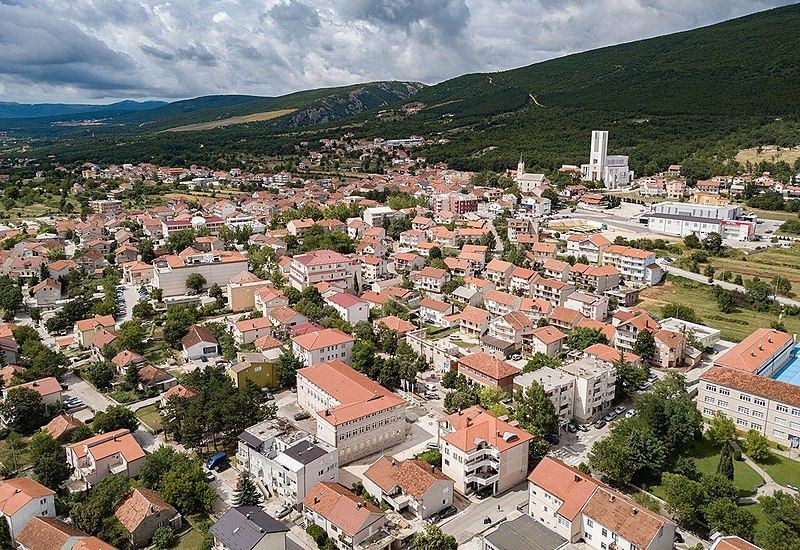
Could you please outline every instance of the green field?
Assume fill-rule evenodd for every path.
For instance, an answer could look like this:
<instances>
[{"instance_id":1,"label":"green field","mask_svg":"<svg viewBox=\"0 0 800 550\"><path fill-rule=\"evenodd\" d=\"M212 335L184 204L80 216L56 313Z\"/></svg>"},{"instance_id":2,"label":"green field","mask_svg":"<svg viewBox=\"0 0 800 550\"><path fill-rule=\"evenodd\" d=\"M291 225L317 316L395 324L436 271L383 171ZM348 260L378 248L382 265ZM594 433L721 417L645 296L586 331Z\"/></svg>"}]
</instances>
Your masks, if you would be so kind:
<instances>
[{"instance_id":1,"label":"green field","mask_svg":"<svg viewBox=\"0 0 800 550\"><path fill-rule=\"evenodd\" d=\"M786 249L775 247L753 252L740 258L723 258L715 257L710 260L716 271L716 277L720 276L723 271L730 271L734 276L740 273L745 280L757 276L765 280L769 280L776 275L786 278L792 283L793 290L796 294L800 294L800 245L794 245L790 248Z\"/></svg>"},{"instance_id":2,"label":"green field","mask_svg":"<svg viewBox=\"0 0 800 550\"><path fill-rule=\"evenodd\" d=\"M749 309L740 309L730 314L723 313L719 310L712 290L708 285L677 277L670 276L663 284L645 289L640 294L640 306L652 314L661 316L661 309L666 303L673 302L693 309L704 324L721 330L721 339L739 342L758 328L769 327L772 321L778 320L776 316L768 312L759 312ZM785 316L782 320L789 333L800 333L800 321L797 317Z\"/></svg>"},{"instance_id":3,"label":"green field","mask_svg":"<svg viewBox=\"0 0 800 550\"><path fill-rule=\"evenodd\" d=\"M153 432L160 432L163 428L163 421L156 404L153 404L137 410L136 415L139 420L150 428Z\"/></svg>"},{"instance_id":4,"label":"green field","mask_svg":"<svg viewBox=\"0 0 800 550\"><path fill-rule=\"evenodd\" d=\"M773 453L769 459L758 463L777 484L784 485L792 485L796 487L800 486L800 462L778 455Z\"/></svg>"},{"instance_id":5,"label":"green field","mask_svg":"<svg viewBox=\"0 0 800 550\"><path fill-rule=\"evenodd\" d=\"M747 210L754 212L759 218L766 219L785 221L791 219L798 219L798 214L793 212L779 211L765 210L754 208L747 207Z\"/></svg>"},{"instance_id":6,"label":"green field","mask_svg":"<svg viewBox=\"0 0 800 550\"><path fill-rule=\"evenodd\" d=\"M694 458L698 473L709 475L715 475L720 455L720 449L713 445L708 439L704 438L694 443L685 455ZM754 494L756 489L765 482L759 474L743 461L734 461L734 482L739 490L741 496L749 496ZM661 485L651 485L647 490L654 495L662 499L666 496Z\"/></svg>"}]
</instances>

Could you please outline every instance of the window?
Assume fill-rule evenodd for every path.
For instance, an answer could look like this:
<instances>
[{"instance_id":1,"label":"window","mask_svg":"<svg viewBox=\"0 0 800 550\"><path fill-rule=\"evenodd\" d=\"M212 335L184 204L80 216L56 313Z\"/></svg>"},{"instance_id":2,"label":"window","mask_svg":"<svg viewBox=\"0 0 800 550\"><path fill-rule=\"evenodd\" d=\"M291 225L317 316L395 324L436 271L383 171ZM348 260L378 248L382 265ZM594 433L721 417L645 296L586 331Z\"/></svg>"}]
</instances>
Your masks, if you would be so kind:
<instances>
[{"instance_id":1,"label":"window","mask_svg":"<svg viewBox=\"0 0 800 550\"><path fill-rule=\"evenodd\" d=\"M772 435L778 437L782 437L785 435L784 432L777 430L778 429L773 429L772 431Z\"/></svg>"},{"instance_id":2,"label":"window","mask_svg":"<svg viewBox=\"0 0 800 550\"><path fill-rule=\"evenodd\" d=\"M705 388L707 391L716 392L717 390L716 386L707 383L705 387Z\"/></svg>"},{"instance_id":3,"label":"window","mask_svg":"<svg viewBox=\"0 0 800 550\"><path fill-rule=\"evenodd\" d=\"M760 406L766 406L766 402L764 399L758 398L754 398L754 404Z\"/></svg>"},{"instance_id":4,"label":"window","mask_svg":"<svg viewBox=\"0 0 800 550\"><path fill-rule=\"evenodd\" d=\"M714 414L712 410L708 408L704 408L703 410L703 414L708 415Z\"/></svg>"},{"instance_id":5,"label":"window","mask_svg":"<svg viewBox=\"0 0 800 550\"><path fill-rule=\"evenodd\" d=\"M782 412L784 413L788 412L788 407L785 405L778 404L776 405L776 409L778 412Z\"/></svg>"},{"instance_id":6,"label":"window","mask_svg":"<svg viewBox=\"0 0 800 550\"><path fill-rule=\"evenodd\" d=\"M779 425L786 425L786 419L785 419L781 417L775 417L774 420L775 423Z\"/></svg>"},{"instance_id":7,"label":"window","mask_svg":"<svg viewBox=\"0 0 800 550\"><path fill-rule=\"evenodd\" d=\"M744 394L740 394L740 400L746 402L751 402L751 396Z\"/></svg>"},{"instance_id":8,"label":"window","mask_svg":"<svg viewBox=\"0 0 800 550\"><path fill-rule=\"evenodd\" d=\"M749 408L743 406L739 406L738 408L738 412L742 414L749 414Z\"/></svg>"},{"instance_id":9,"label":"window","mask_svg":"<svg viewBox=\"0 0 800 550\"><path fill-rule=\"evenodd\" d=\"M754 422L751 422L750 427L755 430L760 431L763 429L763 426Z\"/></svg>"},{"instance_id":10,"label":"window","mask_svg":"<svg viewBox=\"0 0 800 550\"><path fill-rule=\"evenodd\" d=\"M754 410L752 413L755 418L763 419L764 417L765 416L763 412L757 411Z\"/></svg>"},{"instance_id":11,"label":"window","mask_svg":"<svg viewBox=\"0 0 800 550\"><path fill-rule=\"evenodd\" d=\"M603 537L607 537L608 536L608 532L606 528L602 528L601 532Z\"/></svg>"},{"instance_id":12,"label":"window","mask_svg":"<svg viewBox=\"0 0 800 550\"><path fill-rule=\"evenodd\" d=\"M588 518L587 519L587 526L591 528L592 527L594 526L594 523L592 519Z\"/></svg>"},{"instance_id":13,"label":"window","mask_svg":"<svg viewBox=\"0 0 800 550\"><path fill-rule=\"evenodd\" d=\"M738 420L737 418L737 424L745 427L748 425L748 421L744 419L739 418Z\"/></svg>"},{"instance_id":14,"label":"window","mask_svg":"<svg viewBox=\"0 0 800 550\"><path fill-rule=\"evenodd\" d=\"M792 415L795 416L800 416L800 409L793 408L791 412Z\"/></svg>"},{"instance_id":15,"label":"window","mask_svg":"<svg viewBox=\"0 0 800 550\"><path fill-rule=\"evenodd\" d=\"M558 518L558 522L561 526L565 527L569 527L569 521L564 518L564 517L559 515Z\"/></svg>"},{"instance_id":16,"label":"window","mask_svg":"<svg viewBox=\"0 0 800 550\"><path fill-rule=\"evenodd\" d=\"M727 388L720 388L718 392L722 395L730 395L730 390Z\"/></svg>"},{"instance_id":17,"label":"window","mask_svg":"<svg viewBox=\"0 0 800 550\"><path fill-rule=\"evenodd\" d=\"M714 397L712 396L705 396L705 399L704 399L706 403L714 404L716 401Z\"/></svg>"},{"instance_id":18,"label":"window","mask_svg":"<svg viewBox=\"0 0 800 550\"><path fill-rule=\"evenodd\" d=\"M717 404L721 407L726 407L728 406L728 402L723 400L719 400Z\"/></svg>"}]
</instances>

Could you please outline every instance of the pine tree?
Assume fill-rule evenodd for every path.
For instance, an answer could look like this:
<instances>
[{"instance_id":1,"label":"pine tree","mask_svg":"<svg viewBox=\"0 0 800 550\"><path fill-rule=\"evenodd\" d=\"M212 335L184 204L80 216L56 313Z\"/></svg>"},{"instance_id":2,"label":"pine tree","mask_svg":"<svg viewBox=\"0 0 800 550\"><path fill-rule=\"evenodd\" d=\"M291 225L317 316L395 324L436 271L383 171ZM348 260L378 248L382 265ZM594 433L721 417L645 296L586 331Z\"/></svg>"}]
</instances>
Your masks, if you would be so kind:
<instances>
[{"instance_id":1,"label":"pine tree","mask_svg":"<svg viewBox=\"0 0 800 550\"><path fill-rule=\"evenodd\" d=\"M234 506L257 506L261 503L262 497L254 483L247 472L242 472L239 477L238 486L234 494Z\"/></svg>"},{"instance_id":2,"label":"pine tree","mask_svg":"<svg viewBox=\"0 0 800 550\"><path fill-rule=\"evenodd\" d=\"M730 480L734 480L734 474L733 455L730 443L727 443L723 446L716 472L717 474Z\"/></svg>"}]
</instances>

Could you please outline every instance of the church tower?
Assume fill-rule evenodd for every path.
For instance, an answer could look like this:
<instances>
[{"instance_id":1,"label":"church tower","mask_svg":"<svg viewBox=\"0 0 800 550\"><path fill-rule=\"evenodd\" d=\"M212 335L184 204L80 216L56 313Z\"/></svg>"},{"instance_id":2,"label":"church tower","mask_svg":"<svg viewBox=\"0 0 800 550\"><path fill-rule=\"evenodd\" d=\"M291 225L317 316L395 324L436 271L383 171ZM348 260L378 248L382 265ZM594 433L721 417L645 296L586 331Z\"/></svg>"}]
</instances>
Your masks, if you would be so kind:
<instances>
[{"instance_id":1,"label":"church tower","mask_svg":"<svg viewBox=\"0 0 800 550\"><path fill-rule=\"evenodd\" d=\"M521 154L518 164L516 176L518 178L525 173L525 164L522 156Z\"/></svg>"}]
</instances>

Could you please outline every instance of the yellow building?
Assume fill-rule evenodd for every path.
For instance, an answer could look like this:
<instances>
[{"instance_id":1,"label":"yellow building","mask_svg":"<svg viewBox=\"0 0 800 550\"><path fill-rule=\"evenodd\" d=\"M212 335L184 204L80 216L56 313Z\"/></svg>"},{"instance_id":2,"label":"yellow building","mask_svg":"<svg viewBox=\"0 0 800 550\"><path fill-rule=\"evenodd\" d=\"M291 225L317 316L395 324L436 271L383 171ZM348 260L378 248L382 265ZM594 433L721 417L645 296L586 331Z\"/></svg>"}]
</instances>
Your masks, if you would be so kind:
<instances>
[{"instance_id":1,"label":"yellow building","mask_svg":"<svg viewBox=\"0 0 800 550\"><path fill-rule=\"evenodd\" d=\"M238 353L237 362L227 367L226 371L233 381L236 388L243 384L246 380L250 380L255 383L258 387L263 388L267 387L273 388L278 386L278 378L276 370L277 359L283 351L280 349L273 349L260 353L256 352Z\"/></svg>"}]
</instances>

